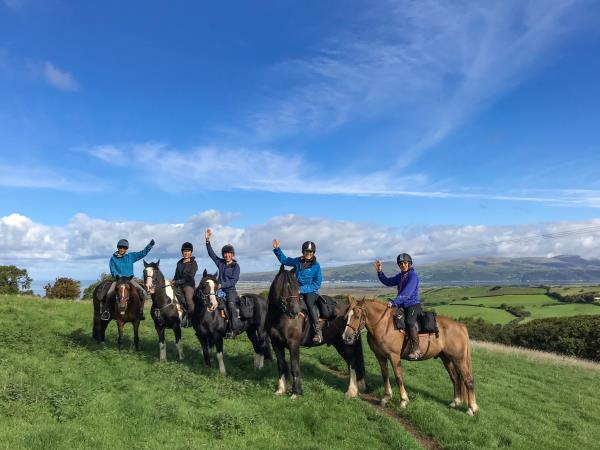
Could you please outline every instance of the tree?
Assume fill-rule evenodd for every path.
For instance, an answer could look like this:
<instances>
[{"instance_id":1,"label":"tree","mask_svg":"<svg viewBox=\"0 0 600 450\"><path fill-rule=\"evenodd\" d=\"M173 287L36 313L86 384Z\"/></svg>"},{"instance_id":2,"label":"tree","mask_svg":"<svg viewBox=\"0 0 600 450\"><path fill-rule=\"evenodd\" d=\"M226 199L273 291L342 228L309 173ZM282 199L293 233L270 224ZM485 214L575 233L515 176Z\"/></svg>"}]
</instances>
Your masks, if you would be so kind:
<instances>
[{"instance_id":1,"label":"tree","mask_svg":"<svg viewBox=\"0 0 600 450\"><path fill-rule=\"evenodd\" d=\"M79 299L81 291L80 286L80 282L67 277L60 277L55 280L54 286L49 283L43 288L46 290L46 298L56 298Z\"/></svg>"},{"instance_id":2,"label":"tree","mask_svg":"<svg viewBox=\"0 0 600 450\"><path fill-rule=\"evenodd\" d=\"M85 299L91 300L93 296L93 293L96 287L101 283L108 280L112 280L114 278L108 273L103 272L96 281L84 289L83 296L82 298Z\"/></svg>"},{"instance_id":3,"label":"tree","mask_svg":"<svg viewBox=\"0 0 600 450\"><path fill-rule=\"evenodd\" d=\"M0 266L0 294L11 294L15 295L27 290L30 288L32 280L28 275L27 270L18 268L13 265L8 266Z\"/></svg>"}]
</instances>

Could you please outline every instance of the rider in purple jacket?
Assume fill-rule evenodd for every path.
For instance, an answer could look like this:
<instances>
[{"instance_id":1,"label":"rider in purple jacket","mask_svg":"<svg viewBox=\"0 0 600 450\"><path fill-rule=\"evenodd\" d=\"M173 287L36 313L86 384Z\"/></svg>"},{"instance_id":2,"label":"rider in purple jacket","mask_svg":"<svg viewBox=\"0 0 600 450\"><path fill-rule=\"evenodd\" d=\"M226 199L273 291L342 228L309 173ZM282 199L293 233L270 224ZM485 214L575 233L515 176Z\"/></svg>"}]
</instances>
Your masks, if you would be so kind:
<instances>
[{"instance_id":1,"label":"rider in purple jacket","mask_svg":"<svg viewBox=\"0 0 600 450\"><path fill-rule=\"evenodd\" d=\"M412 360L416 360L420 358L421 354L419 350L419 338L418 331L416 327L416 321L422 310L419 300L419 285L420 281L418 276L412 265L412 258L408 253L403 253L397 256L397 263L402 271L389 279L382 271L382 264L380 260L376 260L375 265L379 279L385 286L397 286L397 295L392 301L388 303L388 308L403 308L405 317L407 333L411 342L411 347L408 358Z\"/></svg>"}]
</instances>

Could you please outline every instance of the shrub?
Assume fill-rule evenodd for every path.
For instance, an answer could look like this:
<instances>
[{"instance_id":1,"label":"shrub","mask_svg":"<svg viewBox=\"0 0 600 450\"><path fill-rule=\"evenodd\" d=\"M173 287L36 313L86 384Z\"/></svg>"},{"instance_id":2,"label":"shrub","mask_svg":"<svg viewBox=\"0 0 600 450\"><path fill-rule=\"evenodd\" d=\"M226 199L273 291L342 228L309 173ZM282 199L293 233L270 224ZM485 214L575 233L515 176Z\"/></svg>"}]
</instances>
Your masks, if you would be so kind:
<instances>
[{"instance_id":1,"label":"shrub","mask_svg":"<svg viewBox=\"0 0 600 450\"><path fill-rule=\"evenodd\" d=\"M0 266L0 294L10 294L15 295L23 292L29 290L32 280L29 276L26 269L21 269L13 265L8 266Z\"/></svg>"},{"instance_id":2,"label":"shrub","mask_svg":"<svg viewBox=\"0 0 600 450\"><path fill-rule=\"evenodd\" d=\"M81 291L80 286L80 282L67 277L58 277L52 286L49 282L44 288L46 292L46 298L56 298L79 299Z\"/></svg>"},{"instance_id":3,"label":"shrub","mask_svg":"<svg viewBox=\"0 0 600 450\"><path fill-rule=\"evenodd\" d=\"M101 283L108 280L112 280L112 276L110 274L103 272L95 282L91 284L87 287L84 290L82 298L91 300L93 296L93 293L96 287Z\"/></svg>"}]
</instances>

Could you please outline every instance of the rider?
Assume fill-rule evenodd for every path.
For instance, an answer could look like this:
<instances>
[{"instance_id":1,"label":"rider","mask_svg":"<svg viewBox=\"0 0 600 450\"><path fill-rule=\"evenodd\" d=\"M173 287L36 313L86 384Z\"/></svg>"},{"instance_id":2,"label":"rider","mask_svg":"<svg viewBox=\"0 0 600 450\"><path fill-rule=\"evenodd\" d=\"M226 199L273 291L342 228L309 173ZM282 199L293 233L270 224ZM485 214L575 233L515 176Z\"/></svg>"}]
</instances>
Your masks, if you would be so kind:
<instances>
[{"instance_id":1,"label":"rider","mask_svg":"<svg viewBox=\"0 0 600 450\"><path fill-rule=\"evenodd\" d=\"M218 289L225 293L227 307L229 316L228 327L229 328L225 337L232 339L239 333L241 326L238 309L236 305L238 296L235 288L240 276L240 267L234 258L235 254L235 250L233 246L229 244L224 245L221 250L223 258L219 258L214 252L210 243L210 238L212 235L212 230L208 228L205 234L205 238L207 250L210 257L214 262L218 269Z\"/></svg>"},{"instance_id":2,"label":"rider","mask_svg":"<svg viewBox=\"0 0 600 450\"><path fill-rule=\"evenodd\" d=\"M388 303L388 308L398 308L403 307L405 318L405 322L411 345L408 357L411 360L416 360L420 358L421 354L419 350L419 337L416 322L418 315L422 313L422 309L419 300L419 287L420 281L416 272L413 267L413 262L411 256L406 253L402 253L397 256L397 263L402 272L390 278L385 276L382 270L382 264L380 260L375 260L375 267L380 281L387 286L397 286L398 293L395 299Z\"/></svg>"},{"instance_id":3,"label":"rider","mask_svg":"<svg viewBox=\"0 0 600 450\"><path fill-rule=\"evenodd\" d=\"M153 238L143 250L136 252L128 253L129 244L126 239L120 239L117 244L117 250L112 256L109 263L110 272L114 279L106 295L107 303L114 292L116 285L116 279L119 277L132 277L130 283L139 291L141 303L140 320L144 320L144 304L146 293L145 289L133 278L134 272L133 266L135 262L146 256L153 247L155 243ZM102 314L106 315L107 311Z\"/></svg>"},{"instance_id":4,"label":"rider","mask_svg":"<svg viewBox=\"0 0 600 450\"><path fill-rule=\"evenodd\" d=\"M176 269L173 281L174 284L182 289L187 306L187 326L191 326L191 319L194 313L194 304L193 297L195 286L195 277L198 267L194 256L192 256L193 246L190 242L184 242L181 247L182 257L177 263Z\"/></svg>"},{"instance_id":5,"label":"rider","mask_svg":"<svg viewBox=\"0 0 600 450\"><path fill-rule=\"evenodd\" d=\"M323 340L322 332L319 320L319 310L316 302L318 298L322 281L322 277L320 265L317 261L315 256L316 246L314 242L310 241L304 242L302 246L302 256L294 258L286 257L282 251L278 240L273 240L273 250L280 263L286 266L294 267L297 279L300 285L300 291L301 297L306 301L309 316L314 328L314 333L313 341L320 344Z\"/></svg>"}]
</instances>

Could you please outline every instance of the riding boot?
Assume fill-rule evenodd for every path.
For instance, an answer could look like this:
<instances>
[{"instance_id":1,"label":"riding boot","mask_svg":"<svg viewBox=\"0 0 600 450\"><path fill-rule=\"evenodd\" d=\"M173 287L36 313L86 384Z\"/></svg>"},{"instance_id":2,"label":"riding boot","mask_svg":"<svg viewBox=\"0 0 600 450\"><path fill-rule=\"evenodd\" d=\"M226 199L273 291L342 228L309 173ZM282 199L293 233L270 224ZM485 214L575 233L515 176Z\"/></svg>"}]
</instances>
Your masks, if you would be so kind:
<instances>
[{"instance_id":1,"label":"riding boot","mask_svg":"<svg viewBox=\"0 0 600 450\"><path fill-rule=\"evenodd\" d=\"M420 359L422 355L419 350L419 336L418 331L416 326L412 326L414 327L409 328L409 344L411 345L410 350L408 357L409 360L416 360Z\"/></svg>"},{"instance_id":2,"label":"riding boot","mask_svg":"<svg viewBox=\"0 0 600 450\"><path fill-rule=\"evenodd\" d=\"M227 301L226 303L228 311L229 317L228 326L228 330L224 338L230 339L234 339L238 333L239 327L239 323L238 312L236 307L233 301Z\"/></svg>"},{"instance_id":3,"label":"riding boot","mask_svg":"<svg viewBox=\"0 0 600 450\"><path fill-rule=\"evenodd\" d=\"M320 316L318 306L315 304L309 311L312 319L314 331L313 342L318 343L322 343L323 339L322 332L319 319Z\"/></svg>"}]
</instances>

